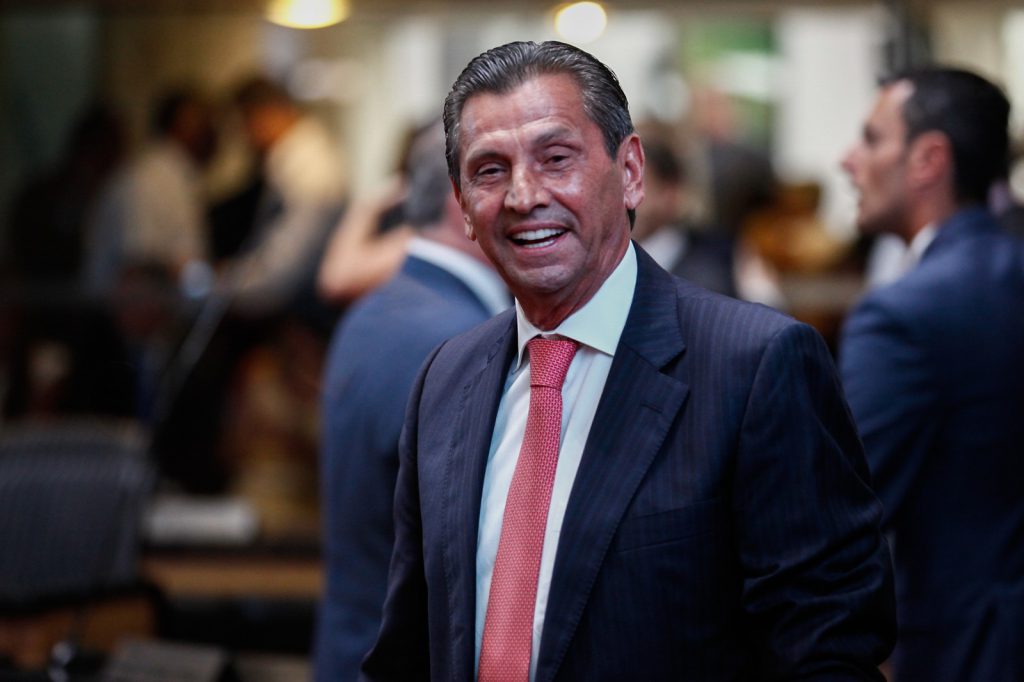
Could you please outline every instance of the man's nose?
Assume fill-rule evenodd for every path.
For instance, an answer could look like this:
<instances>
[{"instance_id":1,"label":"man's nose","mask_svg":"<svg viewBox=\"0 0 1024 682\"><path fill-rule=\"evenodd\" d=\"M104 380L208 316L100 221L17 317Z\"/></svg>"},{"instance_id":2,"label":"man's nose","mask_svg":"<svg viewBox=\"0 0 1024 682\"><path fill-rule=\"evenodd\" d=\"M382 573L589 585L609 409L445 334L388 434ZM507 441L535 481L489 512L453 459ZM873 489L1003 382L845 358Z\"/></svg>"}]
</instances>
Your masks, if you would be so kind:
<instances>
[{"instance_id":1,"label":"man's nose","mask_svg":"<svg viewBox=\"0 0 1024 682\"><path fill-rule=\"evenodd\" d=\"M856 144L848 149L841 159L840 162L840 166L842 170L852 177L854 175L855 159L857 151Z\"/></svg>"},{"instance_id":2,"label":"man's nose","mask_svg":"<svg viewBox=\"0 0 1024 682\"><path fill-rule=\"evenodd\" d=\"M511 180L505 199L505 208L523 214L527 214L537 207L545 205L549 202L550 196L543 182L543 178L529 168L521 167L514 169Z\"/></svg>"}]
</instances>

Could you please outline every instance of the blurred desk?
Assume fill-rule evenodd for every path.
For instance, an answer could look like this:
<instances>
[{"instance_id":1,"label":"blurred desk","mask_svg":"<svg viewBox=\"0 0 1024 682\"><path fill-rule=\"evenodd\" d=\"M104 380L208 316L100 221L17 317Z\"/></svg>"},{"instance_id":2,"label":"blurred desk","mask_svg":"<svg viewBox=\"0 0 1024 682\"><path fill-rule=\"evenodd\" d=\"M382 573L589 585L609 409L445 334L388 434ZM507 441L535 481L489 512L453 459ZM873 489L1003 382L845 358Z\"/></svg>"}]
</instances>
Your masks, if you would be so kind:
<instances>
[{"instance_id":1,"label":"blurred desk","mask_svg":"<svg viewBox=\"0 0 1024 682\"><path fill-rule=\"evenodd\" d=\"M781 278L780 285L790 313L797 319L811 325L819 331L832 351L836 352L841 326L847 313L863 293L863 279L858 273L838 272L823 272L821 273L787 273Z\"/></svg>"},{"instance_id":2,"label":"blurred desk","mask_svg":"<svg viewBox=\"0 0 1024 682\"><path fill-rule=\"evenodd\" d=\"M322 583L318 522L292 523L278 530L246 500L238 497L197 498L163 495L155 498L143 525L148 543L141 560L141 574L169 599L243 599L248 598L318 600Z\"/></svg>"},{"instance_id":3,"label":"blurred desk","mask_svg":"<svg viewBox=\"0 0 1024 682\"><path fill-rule=\"evenodd\" d=\"M177 550L150 550L144 553L142 561L142 574L170 599L215 599L250 598L318 600L323 581L323 572L319 553L313 550L278 553L263 549L246 550L238 549L233 551Z\"/></svg>"},{"instance_id":4,"label":"blurred desk","mask_svg":"<svg viewBox=\"0 0 1024 682\"><path fill-rule=\"evenodd\" d=\"M283 655L306 658L310 652L323 575L319 549L313 537L300 541L292 537L286 541L263 539L244 547L149 547L143 551L140 573L162 595L158 636L167 640L214 646L232 653Z\"/></svg>"},{"instance_id":5,"label":"blurred desk","mask_svg":"<svg viewBox=\"0 0 1024 682\"><path fill-rule=\"evenodd\" d=\"M783 295L793 310L807 310L823 314L844 315L863 293L863 279L858 273L822 272L824 273L788 273L783 276L780 283Z\"/></svg>"}]
</instances>

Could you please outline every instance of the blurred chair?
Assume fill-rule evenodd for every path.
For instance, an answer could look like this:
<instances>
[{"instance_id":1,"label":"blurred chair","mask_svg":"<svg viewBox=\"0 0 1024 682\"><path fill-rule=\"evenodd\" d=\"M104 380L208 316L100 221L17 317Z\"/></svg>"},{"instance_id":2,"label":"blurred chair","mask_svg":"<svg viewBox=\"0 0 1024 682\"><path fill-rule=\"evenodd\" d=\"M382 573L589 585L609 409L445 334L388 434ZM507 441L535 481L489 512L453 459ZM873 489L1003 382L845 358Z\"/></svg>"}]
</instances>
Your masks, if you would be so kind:
<instances>
[{"instance_id":1,"label":"blurred chair","mask_svg":"<svg viewBox=\"0 0 1024 682\"><path fill-rule=\"evenodd\" d=\"M96 610L134 600L144 613L115 615L115 629L150 628L153 619L152 602L139 576L140 525L144 508L155 482L155 472L147 454L145 434L131 423L100 421L55 421L17 425L0 431L0 651L20 665L44 664L52 646L61 640L104 648L112 645L118 633L110 632L106 642L98 642L90 631Z\"/></svg>"}]
</instances>

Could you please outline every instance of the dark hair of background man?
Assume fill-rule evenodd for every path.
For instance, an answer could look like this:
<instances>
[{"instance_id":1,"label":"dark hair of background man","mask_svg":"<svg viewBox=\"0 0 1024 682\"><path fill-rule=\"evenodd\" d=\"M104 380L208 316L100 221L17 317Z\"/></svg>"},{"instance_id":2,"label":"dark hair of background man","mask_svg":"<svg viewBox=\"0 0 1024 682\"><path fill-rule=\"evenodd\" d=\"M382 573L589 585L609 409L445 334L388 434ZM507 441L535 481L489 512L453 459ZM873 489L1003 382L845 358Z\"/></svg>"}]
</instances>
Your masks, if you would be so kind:
<instances>
[{"instance_id":1,"label":"dark hair of background man","mask_svg":"<svg viewBox=\"0 0 1024 682\"><path fill-rule=\"evenodd\" d=\"M1006 175L1009 156L1009 141L1006 123L1010 105L1005 95L994 85L973 73L956 69L920 69L897 73L883 79L883 86L902 81L909 82L914 88L903 109L908 142L929 131L939 131L947 137L952 147L956 198L960 204L985 202L992 182Z\"/></svg>"}]
</instances>

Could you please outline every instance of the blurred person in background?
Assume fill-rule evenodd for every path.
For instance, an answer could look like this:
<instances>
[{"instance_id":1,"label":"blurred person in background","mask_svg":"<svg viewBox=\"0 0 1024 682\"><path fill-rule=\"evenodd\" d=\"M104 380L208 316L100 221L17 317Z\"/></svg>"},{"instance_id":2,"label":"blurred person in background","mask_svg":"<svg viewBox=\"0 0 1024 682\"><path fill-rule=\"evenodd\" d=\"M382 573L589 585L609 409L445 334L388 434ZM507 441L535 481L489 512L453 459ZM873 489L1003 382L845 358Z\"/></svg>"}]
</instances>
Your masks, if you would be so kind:
<instances>
[{"instance_id":1,"label":"blurred person in background","mask_svg":"<svg viewBox=\"0 0 1024 682\"><path fill-rule=\"evenodd\" d=\"M1005 174L994 182L988 194L988 205L1001 225L1012 234L1024 238L1024 205L1016 194L1011 177L1013 173L1013 167L1019 165L1022 161L1020 152L1011 151Z\"/></svg>"},{"instance_id":2,"label":"blurred person in background","mask_svg":"<svg viewBox=\"0 0 1024 682\"><path fill-rule=\"evenodd\" d=\"M382 221L402 212L407 190L406 178L391 178L373 193L352 202L332 235L319 267L317 286L321 297L335 307L343 308L389 279L399 270L405 258L407 245L414 232L403 219L385 232L381 230Z\"/></svg>"},{"instance_id":3,"label":"blurred person in background","mask_svg":"<svg viewBox=\"0 0 1024 682\"><path fill-rule=\"evenodd\" d=\"M702 212L707 231L728 244L734 274L733 283L736 297L784 310L789 306L782 291L778 272L756 241L749 238L751 223L774 208L779 198L779 184L770 157L762 147L752 141L750 131L745 130L735 98L710 84L694 89L693 126L699 162L695 169L700 170L707 204Z\"/></svg>"},{"instance_id":4,"label":"blurred person in background","mask_svg":"<svg viewBox=\"0 0 1024 682\"><path fill-rule=\"evenodd\" d=\"M125 157L126 137L122 116L109 106L102 103L92 105L74 122L57 164L27 181L14 196L4 246L6 261L3 265L0 322L0 400L5 417L51 417L68 413L127 415L133 413L133 376L127 365L123 341L105 307L82 295L81 284L89 219L101 193Z\"/></svg>"},{"instance_id":5,"label":"blurred person in background","mask_svg":"<svg viewBox=\"0 0 1024 682\"><path fill-rule=\"evenodd\" d=\"M75 122L65 144L61 158L53 168L30 180L15 196L8 226L7 244L9 263L17 280L23 282L77 284L80 278L87 224L99 193L123 160L126 146L124 125L121 117L108 106L99 104L91 107Z\"/></svg>"},{"instance_id":6,"label":"blurred person in background","mask_svg":"<svg viewBox=\"0 0 1024 682\"><path fill-rule=\"evenodd\" d=\"M85 279L89 288L97 293L109 294L115 290L122 275L132 268L159 269L173 282L190 274L190 267L203 266L207 261L206 201L202 173L216 150L216 137L212 106L197 90L188 88L170 91L158 99L152 121L152 139L142 153L116 174L105 190L92 217L86 251Z\"/></svg>"},{"instance_id":7,"label":"blurred person in background","mask_svg":"<svg viewBox=\"0 0 1024 682\"><path fill-rule=\"evenodd\" d=\"M1006 174L1009 104L1000 89L973 73L934 66L900 74L885 81L861 135L841 163L860 194L857 223L862 234L895 234L908 245L902 277L867 294L848 316L840 340L840 367L846 392L885 511L883 522L893 542L897 584L899 639L892 661L896 680L1024 680L1024 457L1024 245L1001 228L985 205L992 183Z\"/></svg>"},{"instance_id":8,"label":"blurred person in background","mask_svg":"<svg viewBox=\"0 0 1024 682\"><path fill-rule=\"evenodd\" d=\"M235 255L221 264L221 292L230 298L232 310L241 315L264 316L281 312L297 303L309 304L315 297L316 272L331 230L340 217L347 192L347 171L336 140L315 117L303 111L282 85L261 76L254 76L242 82L235 91L234 101L241 115L247 139L259 165L263 183L254 218L246 240Z\"/></svg>"},{"instance_id":9,"label":"blurred person in background","mask_svg":"<svg viewBox=\"0 0 1024 682\"><path fill-rule=\"evenodd\" d=\"M695 128L707 167L710 202L710 221L713 229L734 239L740 236L751 213L770 205L777 193L777 179L769 156L755 145L746 140L742 134L734 104L728 95L712 87L701 87L694 92Z\"/></svg>"},{"instance_id":10,"label":"blurred person in background","mask_svg":"<svg viewBox=\"0 0 1024 682\"><path fill-rule=\"evenodd\" d=\"M245 78L233 91L231 100L241 117L247 141L255 159L259 181L243 190L252 202L252 210L234 212L252 223L234 227L241 236L228 256L216 263L216 279L164 382L162 407L157 413L155 444L165 474L191 492L221 492L234 483L239 457L252 456L252 434L259 434L262 450L288 451L299 457L305 449L279 443L306 435L289 431L297 427L288 416L293 405L312 398L306 385L314 383L337 312L322 304L316 293L316 272L329 235L342 212L347 186L346 170L335 139L314 115L302 109L282 85L260 75ZM227 435L228 413L246 415L261 404L255 397L280 389L283 401L256 423L240 426L234 440ZM281 365L288 364L290 383L282 379ZM311 456L316 444L308 443Z\"/></svg>"},{"instance_id":11,"label":"blurred person in background","mask_svg":"<svg viewBox=\"0 0 1024 682\"><path fill-rule=\"evenodd\" d=\"M412 168L410 157L413 145L434 123L409 127L404 136L395 173L379 188L367 195L353 200L346 210L344 216L332 235L318 273L318 289L321 296L336 307L343 307L392 277L401 266L406 256L406 245L414 232L405 221L405 205Z\"/></svg>"},{"instance_id":12,"label":"blurred person in background","mask_svg":"<svg viewBox=\"0 0 1024 682\"><path fill-rule=\"evenodd\" d=\"M461 211L453 194L445 163L443 131L439 122L421 132L412 148L403 211L405 221L414 232L399 274L355 304L338 326L330 347L322 392L321 478L323 543L326 561L326 589L320 609L316 643L316 679L325 682L357 679L360 664L379 630L394 532L392 504L398 467L398 444L408 396L418 369L434 346L510 307L506 288L476 244L465 237Z\"/></svg>"},{"instance_id":13,"label":"blurred person in background","mask_svg":"<svg viewBox=\"0 0 1024 682\"><path fill-rule=\"evenodd\" d=\"M216 150L215 112L211 103L196 87L172 88L156 100L151 121L151 137L142 152L116 173L104 191L91 218L84 274L86 287L107 305L122 337L134 378L133 400L135 416L147 421L153 417L160 379L168 364L180 322L184 297L204 294L210 280L206 195L203 175Z\"/></svg>"},{"instance_id":14,"label":"blurred person in background","mask_svg":"<svg viewBox=\"0 0 1024 682\"><path fill-rule=\"evenodd\" d=\"M733 267L733 241L723 235L698 228L686 218L687 204L690 199L687 169L682 158L668 141L655 135L646 135L643 140L646 161L645 168L645 200L638 208L632 237L664 268L675 275L689 280L707 289L731 296L736 296L735 275Z\"/></svg>"}]
</instances>

